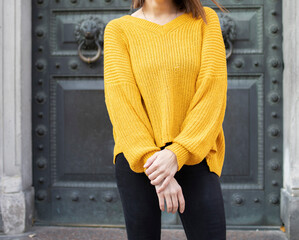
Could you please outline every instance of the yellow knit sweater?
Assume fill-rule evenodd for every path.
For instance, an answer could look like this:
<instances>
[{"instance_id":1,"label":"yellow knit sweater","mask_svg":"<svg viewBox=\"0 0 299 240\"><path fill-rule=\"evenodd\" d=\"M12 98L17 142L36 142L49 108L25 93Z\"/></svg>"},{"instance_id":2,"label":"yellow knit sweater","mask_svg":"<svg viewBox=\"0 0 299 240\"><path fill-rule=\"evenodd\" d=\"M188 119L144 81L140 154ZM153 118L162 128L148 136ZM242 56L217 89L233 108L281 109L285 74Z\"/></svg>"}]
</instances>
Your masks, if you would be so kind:
<instances>
[{"instance_id":1,"label":"yellow knit sweater","mask_svg":"<svg viewBox=\"0 0 299 240\"><path fill-rule=\"evenodd\" d=\"M204 6L208 25L201 18L197 19L192 17L192 13L185 13L163 25L129 15L124 15L108 22L104 31L104 83L105 101L110 120L113 126L114 148L113 164L118 153L123 152L133 172L142 172L146 170L143 166L149 157L159 150L167 142L173 143L165 148L173 151L177 157L179 171L184 164L191 165L199 163L206 157L210 171L215 172L220 178L224 161L225 149L225 140L222 124L225 116L227 92L227 76L226 53L219 20L217 13L212 8Z\"/></svg>"}]
</instances>

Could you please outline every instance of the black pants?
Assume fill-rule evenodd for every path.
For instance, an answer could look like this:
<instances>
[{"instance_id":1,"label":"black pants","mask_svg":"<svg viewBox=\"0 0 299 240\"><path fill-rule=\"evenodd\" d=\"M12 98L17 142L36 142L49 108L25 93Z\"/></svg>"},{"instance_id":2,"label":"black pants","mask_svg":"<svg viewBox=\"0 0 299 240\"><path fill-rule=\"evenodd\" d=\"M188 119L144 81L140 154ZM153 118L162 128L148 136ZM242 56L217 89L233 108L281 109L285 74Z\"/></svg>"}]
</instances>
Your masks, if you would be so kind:
<instances>
[{"instance_id":1,"label":"black pants","mask_svg":"<svg viewBox=\"0 0 299 240\"><path fill-rule=\"evenodd\" d=\"M221 187L218 175L214 172L210 172L205 158L203 161L195 165L184 165L175 175L176 180L182 188L185 201L185 210L182 214L178 211L182 223L188 240L222 240L226 239L226 225L224 205ZM145 173L136 173L131 170L127 161L122 152L116 156L115 169L117 185L121 200L125 219L128 240L160 240L161 230L161 212L157 195L155 190L155 186L151 184ZM162 149L170 143L168 143L160 149Z\"/></svg>"}]
</instances>

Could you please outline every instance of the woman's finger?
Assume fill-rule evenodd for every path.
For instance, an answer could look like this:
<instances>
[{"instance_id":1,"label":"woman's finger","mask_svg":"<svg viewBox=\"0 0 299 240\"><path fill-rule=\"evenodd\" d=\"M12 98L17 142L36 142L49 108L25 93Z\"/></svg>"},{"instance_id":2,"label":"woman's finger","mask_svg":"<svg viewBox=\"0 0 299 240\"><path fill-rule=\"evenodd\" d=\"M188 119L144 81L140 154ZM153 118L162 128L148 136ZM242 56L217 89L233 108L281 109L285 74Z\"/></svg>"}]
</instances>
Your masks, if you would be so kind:
<instances>
[{"instance_id":1,"label":"woman's finger","mask_svg":"<svg viewBox=\"0 0 299 240\"><path fill-rule=\"evenodd\" d=\"M163 182L164 178L163 177L159 175L158 177L151 181L152 186L153 185L157 185Z\"/></svg>"},{"instance_id":2,"label":"woman's finger","mask_svg":"<svg viewBox=\"0 0 299 240\"><path fill-rule=\"evenodd\" d=\"M172 176L167 176L164 180L162 185L160 185L162 186L158 188L158 193L159 193L165 190L165 189L168 185L171 180Z\"/></svg>"},{"instance_id":3,"label":"woman's finger","mask_svg":"<svg viewBox=\"0 0 299 240\"><path fill-rule=\"evenodd\" d=\"M178 207L178 199L176 194L172 194L171 196L172 202L172 212L173 214L177 211Z\"/></svg>"},{"instance_id":4,"label":"woman's finger","mask_svg":"<svg viewBox=\"0 0 299 240\"><path fill-rule=\"evenodd\" d=\"M148 175L148 178L153 181L154 180L158 177L160 176L158 172L159 171L155 171L151 173Z\"/></svg>"},{"instance_id":5,"label":"woman's finger","mask_svg":"<svg viewBox=\"0 0 299 240\"><path fill-rule=\"evenodd\" d=\"M150 157L149 157L143 167L147 168L148 167L153 163L156 158L157 154L156 156L156 153L154 154Z\"/></svg>"},{"instance_id":6,"label":"woman's finger","mask_svg":"<svg viewBox=\"0 0 299 240\"><path fill-rule=\"evenodd\" d=\"M160 175L158 171L157 172L155 171L158 169L158 165L156 163L152 163L154 164L151 164L151 166L149 166L145 172L148 176L155 172L157 173L154 174L158 173L156 174Z\"/></svg>"},{"instance_id":7,"label":"woman's finger","mask_svg":"<svg viewBox=\"0 0 299 240\"><path fill-rule=\"evenodd\" d=\"M167 209L167 211L168 213L172 211L172 202L171 195L169 194L165 194L164 196L166 201Z\"/></svg>"},{"instance_id":8,"label":"woman's finger","mask_svg":"<svg viewBox=\"0 0 299 240\"><path fill-rule=\"evenodd\" d=\"M185 201L182 190L180 190L178 194L178 198L179 204L180 213L183 213L185 209Z\"/></svg>"},{"instance_id":9,"label":"woman's finger","mask_svg":"<svg viewBox=\"0 0 299 240\"><path fill-rule=\"evenodd\" d=\"M161 211L164 211L165 209L164 196L162 194L158 194L159 204Z\"/></svg>"}]
</instances>

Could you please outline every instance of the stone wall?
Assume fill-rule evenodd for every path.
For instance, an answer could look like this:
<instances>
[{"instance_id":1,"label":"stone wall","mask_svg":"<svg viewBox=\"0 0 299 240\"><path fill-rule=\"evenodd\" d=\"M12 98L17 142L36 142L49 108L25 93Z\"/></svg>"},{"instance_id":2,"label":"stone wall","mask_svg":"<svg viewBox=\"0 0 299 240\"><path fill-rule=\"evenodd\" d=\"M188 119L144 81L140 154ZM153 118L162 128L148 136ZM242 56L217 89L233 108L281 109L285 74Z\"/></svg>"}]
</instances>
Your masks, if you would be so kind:
<instances>
[{"instance_id":1,"label":"stone wall","mask_svg":"<svg viewBox=\"0 0 299 240\"><path fill-rule=\"evenodd\" d=\"M34 189L32 186L32 169L31 114L31 0L0 0L0 91L1 100L0 109L0 204L3 222L2 227L5 234L11 234L25 232L32 224L32 220L34 204Z\"/></svg>"}]
</instances>

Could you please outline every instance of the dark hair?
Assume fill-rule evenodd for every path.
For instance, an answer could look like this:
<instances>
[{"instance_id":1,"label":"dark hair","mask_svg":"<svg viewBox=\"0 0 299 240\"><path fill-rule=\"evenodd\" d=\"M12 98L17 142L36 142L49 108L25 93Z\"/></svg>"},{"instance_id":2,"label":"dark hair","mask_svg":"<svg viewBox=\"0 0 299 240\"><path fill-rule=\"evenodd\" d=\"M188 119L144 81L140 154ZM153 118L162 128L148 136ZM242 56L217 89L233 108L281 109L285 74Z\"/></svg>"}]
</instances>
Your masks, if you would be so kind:
<instances>
[{"instance_id":1,"label":"dark hair","mask_svg":"<svg viewBox=\"0 0 299 240\"><path fill-rule=\"evenodd\" d=\"M181 10L185 10L187 13L192 12L193 17L198 18L199 18L200 15L206 24L207 23L206 18L205 12L202 4L200 0L173 0L175 5ZM142 7L145 1L146 0L132 0L131 8L138 8ZM228 10L215 0L211 0L214 4L218 6L219 10L220 9L223 13L225 8L226 12L230 12Z\"/></svg>"}]
</instances>

